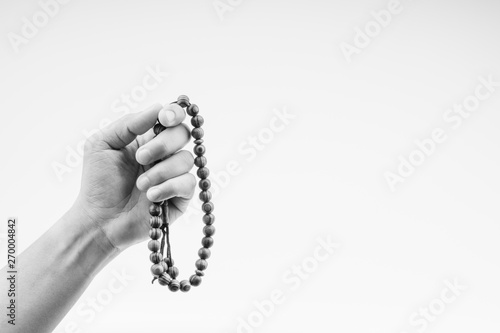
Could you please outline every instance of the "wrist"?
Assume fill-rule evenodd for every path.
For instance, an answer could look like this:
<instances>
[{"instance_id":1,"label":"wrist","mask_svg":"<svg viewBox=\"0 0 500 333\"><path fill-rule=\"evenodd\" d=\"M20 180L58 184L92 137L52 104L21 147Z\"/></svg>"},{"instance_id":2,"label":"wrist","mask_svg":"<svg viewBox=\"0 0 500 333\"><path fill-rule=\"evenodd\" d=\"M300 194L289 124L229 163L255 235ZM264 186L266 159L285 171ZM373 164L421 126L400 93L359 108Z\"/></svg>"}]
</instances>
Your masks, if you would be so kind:
<instances>
[{"instance_id":1,"label":"wrist","mask_svg":"<svg viewBox=\"0 0 500 333\"><path fill-rule=\"evenodd\" d=\"M98 272L108 263L120 253L120 250L113 245L101 227L99 222L94 218L79 204L75 203L65 215L61 219L58 224L61 234L61 238L66 240L68 259L76 265L82 274L93 277Z\"/></svg>"}]
</instances>

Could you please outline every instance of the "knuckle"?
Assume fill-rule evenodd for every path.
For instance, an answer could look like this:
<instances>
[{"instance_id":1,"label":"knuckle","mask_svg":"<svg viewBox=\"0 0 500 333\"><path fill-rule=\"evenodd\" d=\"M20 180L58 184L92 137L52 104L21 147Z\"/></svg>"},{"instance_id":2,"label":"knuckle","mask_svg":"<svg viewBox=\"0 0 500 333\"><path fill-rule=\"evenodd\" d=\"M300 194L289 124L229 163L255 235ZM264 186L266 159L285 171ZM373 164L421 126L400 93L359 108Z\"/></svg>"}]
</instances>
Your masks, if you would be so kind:
<instances>
[{"instance_id":1,"label":"knuckle","mask_svg":"<svg viewBox=\"0 0 500 333\"><path fill-rule=\"evenodd\" d=\"M194 166L194 157L192 153L186 150L183 150L179 152L179 156L181 159L181 163L185 166L188 171Z\"/></svg>"},{"instance_id":2,"label":"knuckle","mask_svg":"<svg viewBox=\"0 0 500 333\"><path fill-rule=\"evenodd\" d=\"M165 140L161 140L161 146L165 154L169 154L170 152L170 145L168 141L169 140L163 139Z\"/></svg>"},{"instance_id":3,"label":"knuckle","mask_svg":"<svg viewBox=\"0 0 500 333\"><path fill-rule=\"evenodd\" d=\"M182 124L178 127L182 128L182 130L184 137L184 142L185 144L190 141L191 136L191 132L189 128L185 123L180 123Z\"/></svg>"},{"instance_id":4,"label":"knuckle","mask_svg":"<svg viewBox=\"0 0 500 333\"><path fill-rule=\"evenodd\" d=\"M102 139L102 133L103 132L99 131L90 136L85 140L84 147L84 153L89 153L95 150L98 145L98 144Z\"/></svg>"},{"instance_id":5,"label":"knuckle","mask_svg":"<svg viewBox=\"0 0 500 333\"><path fill-rule=\"evenodd\" d=\"M190 173L188 173L187 180L188 188L189 186L190 190L194 191L195 188L197 183L196 177L192 174Z\"/></svg>"}]
</instances>

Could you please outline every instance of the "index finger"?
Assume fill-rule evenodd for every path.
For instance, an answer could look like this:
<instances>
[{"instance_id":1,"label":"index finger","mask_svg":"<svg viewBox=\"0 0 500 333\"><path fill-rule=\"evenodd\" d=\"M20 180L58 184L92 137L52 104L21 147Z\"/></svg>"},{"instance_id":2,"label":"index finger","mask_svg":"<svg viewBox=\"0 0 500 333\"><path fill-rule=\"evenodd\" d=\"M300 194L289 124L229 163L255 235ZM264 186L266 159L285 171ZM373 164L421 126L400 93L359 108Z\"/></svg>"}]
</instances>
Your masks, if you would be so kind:
<instances>
[{"instance_id":1,"label":"index finger","mask_svg":"<svg viewBox=\"0 0 500 333\"><path fill-rule=\"evenodd\" d=\"M167 104L159 111L158 115L158 119L161 124L166 127L173 127L178 125L183 122L186 116L184 109L176 103Z\"/></svg>"}]
</instances>

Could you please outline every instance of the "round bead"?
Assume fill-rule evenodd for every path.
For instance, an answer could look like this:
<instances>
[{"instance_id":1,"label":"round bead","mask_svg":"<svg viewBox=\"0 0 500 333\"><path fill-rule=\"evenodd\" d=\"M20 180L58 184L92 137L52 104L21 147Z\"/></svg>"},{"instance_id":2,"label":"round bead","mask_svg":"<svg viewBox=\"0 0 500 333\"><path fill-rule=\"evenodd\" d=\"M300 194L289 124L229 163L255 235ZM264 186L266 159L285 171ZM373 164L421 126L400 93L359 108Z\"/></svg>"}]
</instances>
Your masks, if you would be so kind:
<instances>
[{"instance_id":1,"label":"round bead","mask_svg":"<svg viewBox=\"0 0 500 333\"><path fill-rule=\"evenodd\" d=\"M188 292L191 288L191 284L190 286L189 281L186 280L182 280L180 283L180 290L183 292Z\"/></svg>"},{"instance_id":2,"label":"round bead","mask_svg":"<svg viewBox=\"0 0 500 333\"><path fill-rule=\"evenodd\" d=\"M163 267L165 272L167 272L169 267L168 266L164 261L161 261L159 264Z\"/></svg>"},{"instance_id":3,"label":"round bead","mask_svg":"<svg viewBox=\"0 0 500 333\"><path fill-rule=\"evenodd\" d=\"M201 249L200 247L198 254L201 259L208 259L210 257L211 253L211 251L207 248L202 247Z\"/></svg>"},{"instance_id":4,"label":"round bead","mask_svg":"<svg viewBox=\"0 0 500 333\"><path fill-rule=\"evenodd\" d=\"M193 275L191 276L189 281L191 285L195 287L200 285L202 281L202 279L201 277L196 275Z\"/></svg>"},{"instance_id":5,"label":"round bead","mask_svg":"<svg viewBox=\"0 0 500 333\"><path fill-rule=\"evenodd\" d=\"M151 239L156 240L162 237L162 233L161 229L157 228L153 228L151 229L150 230L149 235Z\"/></svg>"},{"instance_id":6,"label":"round bead","mask_svg":"<svg viewBox=\"0 0 500 333\"><path fill-rule=\"evenodd\" d=\"M185 107L190 106L190 104L188 96L184 95L180 95L177 100L177 104L184 108Z\"/></svg>"},{"instance_id":7,"label":"round bead","mask_svg":"<svg viewBox=\"0 0 500 333\"><path fill-rule=\"evenodd\" d=\"M169 289L173 292L175 292L179 290L180 286L179 282L177 280L173 279L169 285Z\"/></svg>"},{"instance_id":8,"label":"round bead","mask_svg":"<svg viewBox=\"0 0 500 333\"><path fill-rule=\"evenodd\" d=\"M201 271L205 270L208 266L208 262L206 260L202 259L198 259L195 264L196 268Z\"/></svg>"},{"instance_id":9,"label":"round bead","mask_svg":"<svg viewBox=\"0 0 500 333\"><path fill-rule=\"evenodd\" d=\"M155 252L159 251L161 243L157 240L150 240L148 243L148 249L153 252Z\"/></svg>"},{"instance_id":10,"label":"round bead","mask_svg":"<svg viewBox=\"0 0 500 333\"><path fill-rule=\"evenodd\" d=\"M209 237L215 234L215 227L212 225L206 225L203 229L203 234L204 232L205 236Z\"/></svg>"},{"instance_id":11,"label":"round bead","mask_svg":"<svg viewBox=\"0 0 500 333\"><path fill-rule=\"evenodd\" d=\"M211 183L209 179L203 179L199 181L199 188L202 190L207 190L211 187Z\"/></svg>"},{"instance_id":12,"label":"round bead","mask_svg":"<svg viewBox=\"0 0 500 333\"><path fill-rule=\"evenodd\" d=\"M160 276L163 272L164 274L164 268L160 265L162 264L155 264L151 266L151 270L152 274L156 276Z\"/></svg>"},{"instance_id":13,"label":"round bead","mask_svg":"<svg viewBox=\"0 0 500 333\"><path fill-rule=\"evenodd\" d=\"M202 271L198 270L197 271L196 269L195 273L197 276L202 277L206 274Z\"/></svg>"},{"instance_id":14,"label":"round bead","mask_svg":"<svg viewBox=\"0 0 500 333\"><path fill-rule=\"evenodd\" d=\"M201 139L204 135L204 130L201 128L194 128L191 132L192 137L195 139Z\"/></svg>"},{"instance_id":15,"label":"round bead","mask_svg":"<svg viewBox=\"0 0 500 333\"><path fill-rule=\"evenodd\" d=\"M162 125L163 124L157 123L154 127L153 129L155 134L156 135L160 134L160 133L167 128Z\"/></svg>"},{"instance_id":16,"label":"round bead","mask_svg":"<svg viewBox=\"0 0 500 333\"><path fill-rule=\"evenodd\" d=\"M202 210L206 213L210 213L214 210L214 206L212 202L207 202L202 205Z\"/></svg>"},{"instance_id":17,"label":"round bead","mask_svg":"<svg viewBox=\"0 0 500 333\"><path fill-rule=\"evenodd\" d=\"M153 228L158 228L162 226L163 222L161 218L157 216L152 216L150 219L150 226Z\"/></svg>"},{"instance_id":18,"label":"round bead","mask_svg":"<svg viewBox=\"0 0 500 333\"><path fill-rule=\"evenodd\" d=\"M150 255L150 261L155 264L162 262L162 254L158 252L152 252Z\"/></svg>"},{"instance_id":19,"label":"round bead","mask_svg":"<svg viewBox=\"0 0 500 333\"><path fill-rule=\"evenodd\" d=\"M205 166L207 164L207 160L206 157L202 156L197 156L194 160L194 164L198 167L200 168Z\"/></svg>"},{"instance_id":20,"label":"round bead","mask_svg":"<svg viewBox=\"0 0 500 333\"><path fill-rule=\"evenodd\" d=\"M150 215L154 216L158 216L161 215L162 211L161 206L153 203L153 204L150 205L149 210Z\"/></svg>"},{"instance_id":21,"label":"round bead","mask_svg":"<svg viewBox=\"0 0 500 333\"><path fill-rule=\"evenodd\" d=\"M165 258L164 257L164 262L166 263L168 267L172 267L174 264L174 260L171 258L167 258L169 257Z\"/></svg>"},{"instance_id":22,"label":"round bead","mask_svg":"<svg viewBox=\"0 0 500 333\"><path fill-rule=\"evenodd\" d=\"M201 156L205 154L206 150L205 146L200 144L201 145L195 145L193 149L193 151L197 156Z\"/></svg>"},{"instance_id":23,"label":"round bead","mask_svg":"<svg viewBox=\"0 0 500 333\"><path fill-rule=\"evenodd\" d=\"M167 271L167 274L173 278L174 279L179 275L179 271L177 267L173 266L174 267L169 267Z\"/></svg>"},{"instance_id":24,"label":"round bead","mask_svg":"<svg viewBox=\"0 0 500 333\"><path fill-rule=\"evenodd\" d=\"M199 108L196 104L193 104L189 105L186 111L189 116L196 116L199 112Z\"/></svg>"},{"instance_id":25,"label":"round bead","mask_svg":"<svg viewBox=\"0 0 500 333\"><path fill-rule=\"evenodd\" d=\"M209 169L205 167L204 167L197 169L197 174L200 179L204 179L208 178L208 177L210 173Z\"/></svg>"},{"instance_id":26,"label":"round bead","mask_svg":"<svg viewBox=\"0 0 500 333\"><path fill-rule=\"evenodd\" d=\"M202 139L197 139L193 141L195 145L196 144L197 145L205 143L204 142L204 140Z\"/></svg>"},{"instance_id":27,"label":"round bead","mask_svg":"<svg viewBox=\"0 0 500 333\"><path fill-rule=\"evenodd\" d=\"M158 279L159 283L163 286L167 286L171 283L172 279L166 273L162 273Z\"/></svg>"},{"instance_id":28,"label":"round bead","mask_svg":"<svg viewBox=\"0 0 500 333\"><path fill-rule=\"evenodd\" d=\"M200 200L204 202L207 202L211 200L212 196L211 192L209 191L201 191L199 195Z\"/></svg>"},{"instance_id":29,"label":"round bead","mask_svg":"<svg viewBox=\"0 0 500 333\"><path fill-rule=\"evenodd\" d=\"M204 118L202 116L198 115L197 115L191 118L191 124L196 128L197 128L201 127L204 123Z\"/></svg>"},{"instance_id":30,"label":"round bead","mask_svg":"<svg viewBox=\"0 0 500 333\"><path fill-rule=\"evenodd\" d=\"M209 237L204 237L201 242L203 247L208 248L212 247L214 242L213 238Z\"/></svg>"},{"instance_id":31,"label":"round bead","mask_svg":"<svg viewBox=\"0 0 500 333\"><path fill-rule=\"evenodd\" d=\"M209 214L204 215L202 219L202 220L206 225L210 225L214 223L215 221L215 216L213 214L207 213Z\"/></svg>"}]
</instances>

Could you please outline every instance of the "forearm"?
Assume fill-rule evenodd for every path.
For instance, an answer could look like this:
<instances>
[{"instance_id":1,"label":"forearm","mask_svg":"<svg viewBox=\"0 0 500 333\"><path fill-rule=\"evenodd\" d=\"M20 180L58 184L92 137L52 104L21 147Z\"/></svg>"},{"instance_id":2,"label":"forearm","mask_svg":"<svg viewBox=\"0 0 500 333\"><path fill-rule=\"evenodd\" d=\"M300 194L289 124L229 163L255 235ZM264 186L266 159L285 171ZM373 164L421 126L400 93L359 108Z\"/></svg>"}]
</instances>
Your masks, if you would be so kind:
<instances>
[{"instance_id":1,"label":"forearm","mask_svg":"<svg viewBox=\"0 0 500 333\"><path fill-rule=\"evenodd\" d=\"M9 325L4 317L0 325L0 332L21 332L25 333L34 332L51 332L58 324L75 303L97 273L111 260L118 254L116 250L102 232L91 223L81 211L74 207L41 237L17 258L18 276L17 293L18 313L15 326ZM6 309L8 300L6 294L2 298L2 308ZM0 274L4 286L6 274L6 266Z\"/></svg>"}]
</instances>

